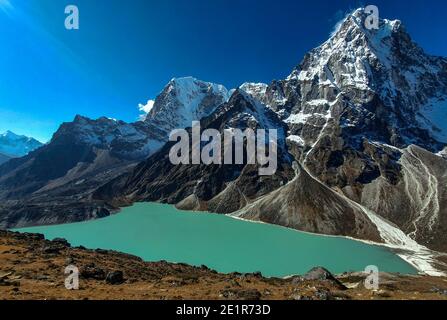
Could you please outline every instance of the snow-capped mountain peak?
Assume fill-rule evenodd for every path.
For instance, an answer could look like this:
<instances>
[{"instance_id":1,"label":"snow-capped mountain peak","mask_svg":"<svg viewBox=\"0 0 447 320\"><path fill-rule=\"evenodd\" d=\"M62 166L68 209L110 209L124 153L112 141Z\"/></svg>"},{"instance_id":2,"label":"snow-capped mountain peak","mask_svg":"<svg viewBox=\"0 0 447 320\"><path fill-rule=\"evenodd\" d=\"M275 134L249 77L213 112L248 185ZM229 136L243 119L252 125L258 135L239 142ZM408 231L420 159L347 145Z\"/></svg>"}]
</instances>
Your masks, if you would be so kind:
<instances>
[{"instance_id":1,"label":"snow-capped mountain peak","mask_svg":"<svg viewBox=\"0 0 447 320\"><path fill-rule=\"evenodd\" d=\"M184 77L182 78L175 78L170 81L156 99L150 112L146 117L145 122L155 125L161 130L167 133L174 129L185 128L191 126L192 121L199 120L211 114L221 104L227 102L230 96L230 92L222 85L203 81L190 77Z\"/></svg>"},{"instance_id":2,"label":"snow-capped mountain peak","mask_svg":"<svg viewBox=\"0 0 447 320\"><path fill-rule=\"evenodd\" d=\"M261 96L265 95L268 85L264 83L252 83L246 82L239 87L239 89L253 96L254 97L261 97Z\"/></svg>"},{"instance_id":3,"label":"snow-capped mountain peak","mask_svg":"<svg viewBox=\"0 0 447 320\"><path fill-rule=\"evenodd\" d=\"M396 143L402 146L413 144L432 144L434 151L440 147L436 142L447 142L445 102L447 95L447 59L427 55L410 37L401 21L395 20L379 19L379 29L369 29L364 25L368 14L362 9L357 9L340 23L330 38L320 46L310 51L299 66L295 68L286 81L299 83L303 106L317 103L329 105L336 103L340 95L354 107L358 117L364 118L367 112L371 119L379 117L394 128L390 130ZM434 141L430 142L418 129L426 130ZM351 117L351 123L361 123L365 121ZM384 110L377 114L375 110L371 109L372 104L376 108ZM304 112L309 115L314 112Z\"/></svg>"},{"instance_id":4,"label":"snow-capped mountain peak","mask_svg":"<svg viewBox=\"0 0 447 320\"><path fill-rule=\"evenodd\" d=\"M18 157L23 156L36 149L42 146L42 143L33 138L22 135L18 135L9 130L4 133L0 135L0 153L14 157Z\"/></svg>"}]
</instances>

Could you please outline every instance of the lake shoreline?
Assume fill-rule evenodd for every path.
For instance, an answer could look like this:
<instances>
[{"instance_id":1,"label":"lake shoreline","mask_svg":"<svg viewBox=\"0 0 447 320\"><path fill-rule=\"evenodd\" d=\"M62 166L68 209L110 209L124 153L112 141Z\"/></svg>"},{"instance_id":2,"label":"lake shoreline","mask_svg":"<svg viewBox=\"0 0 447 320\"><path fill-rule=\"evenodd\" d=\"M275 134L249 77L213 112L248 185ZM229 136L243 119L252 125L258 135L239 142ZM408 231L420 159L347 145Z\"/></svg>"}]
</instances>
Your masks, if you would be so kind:
<instances>
[{"instance_id":1,"label":"lake shoreline","mask_svg":"<svg viewBox=\"0 0 447 320\"><path fill-rule=\"evenodd\" d=\"M332 238L342 238L351 240L379 247L383 247L388 249L405 261L411 265L417 270L419 274L426 275L441 277L447 276L445 275L447 274L431 267L429 268L421 267L421 265L427 265L426 260L423 259L415 261L411 250L401 247L385 243L380 243L368 240L361 239L355 238L349 236L335 235L331 235L314 233L306 231L299 230L279 225L271 224L258 220L251 220L243 218L230 214L225 215L234 219L243 221L247 222L271 225L306 234L315 235ZM423 254L427 254L427 258L433 262L433 257L436 253L432 251L426 252L428 253L422 252ZM409 252L407 253L402 253L402 251Z\"/></svg>"},{"instance_id":2,"label":"lake shoreline","mask_svg":"<svg viewBox=\"0 0 447 320\"><path fill-rule=\"evenodd\" d=\"M137 255L148 261L165 260L175 262L182 262L193 265L206 265L220 272L251 272L260 271L267 276L282 277L301 274L319 264L336 273L351 271L363 271L368 265L377 265L382 271L417 274L418 270L387 249L343 237L328 237L304 232L271 224L258 224L251 221L239 221L228 216L204 212L183 211L166 204L139 202L133 206L124 208L121 213L102 219L55 226L15 229L15 231L44 233L48 238L63 237L75 245L82 245L86 247L110 249Z\"/></svg>"}]
</instances>

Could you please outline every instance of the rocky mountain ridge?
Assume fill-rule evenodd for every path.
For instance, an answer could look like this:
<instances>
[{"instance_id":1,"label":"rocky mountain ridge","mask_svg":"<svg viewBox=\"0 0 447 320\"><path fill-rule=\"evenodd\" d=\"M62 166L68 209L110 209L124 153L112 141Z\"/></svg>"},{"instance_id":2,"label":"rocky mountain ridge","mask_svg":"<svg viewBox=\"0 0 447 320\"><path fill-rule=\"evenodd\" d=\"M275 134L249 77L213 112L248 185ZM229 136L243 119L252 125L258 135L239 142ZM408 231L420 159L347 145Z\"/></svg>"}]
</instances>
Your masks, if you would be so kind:
<instances>
[{"instance_id":1,"label":"rocky mountain ridge","mask_svg":"<svg viewBox=\"0 0 447 320\"><path fill-rule=\"evenodd\" d=\"M71 122L63 123L54 135L49 143L21 158L13 159L0 166L0 226L4 228L37 224L63 223L103 217L117 210L101 201L92 200L91 195L97 187L129 170L139 162L158 151L168 140L170 130L184 125L211 113L228 98L228 92L223 86L209 83L189 77L171 80L157 98L151 111L144 120L130 123L104 117L94 120L78 115Z\"/></svg>"}]
</instances>

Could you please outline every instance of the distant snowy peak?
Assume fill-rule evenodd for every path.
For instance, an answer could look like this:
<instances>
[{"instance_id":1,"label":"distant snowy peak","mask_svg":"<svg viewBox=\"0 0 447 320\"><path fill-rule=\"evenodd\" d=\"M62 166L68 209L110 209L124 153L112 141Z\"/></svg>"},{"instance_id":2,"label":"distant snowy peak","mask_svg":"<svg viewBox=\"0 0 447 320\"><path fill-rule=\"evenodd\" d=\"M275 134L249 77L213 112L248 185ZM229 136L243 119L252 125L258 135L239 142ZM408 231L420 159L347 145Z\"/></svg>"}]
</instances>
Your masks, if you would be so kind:
<instances>
[{"instance_id":1,"label":"distant snowy peak","mask_svg":"<svg viewBox=\"0 0 447 320\"><path fill-rule=\"evenodd\" d=\"M18 135L10 131L6 131L6 132L0 135L0 153L8 156L15 157L19 157L23 156L36 149L42 146L43 144L37 140L33 138L22 135Z\"/></svg>"},{"instance_id":2,"label":"distant snowy peak","mask_svg":"<svg viewBox=\"0 0 447 320\"><path fill-rule=\"evenodd\" d=\"M191 126L192 121L199 120L211 114L220 105L228 101L230 93L223 85L201 81L192 77L186 77L182 78L174 78L166 85L164 89L156 99L150 112L144 121L166 132L169 132L174 129L185 128Z\"/></svg>"},{"instance_id":3,"label":"distant snowy peak","mask_svg":"<svg viewBox=\"0 0 447 320\"><path fill-rule=\"evenodd\" d=\"M69 144L73 143L86 145L100 149L110 150L114 154L121 158L132 160L144 159L159 149L164 144L155 135L156 133L145 123L140 121L133 123L127 123L123 121L102 117L95 120L83 116L77 115L72 122L63 123L53 137L51 143Z\"/></svg>"},{"instance_id":4,"label":"distant snowy peak","mask_svg":"<svg viewBox=\"0 0 447 320\"><path fill-rule=\"evenodd\" d=\"M202 81L189 77L185 78L172 79L155 101L149 100L146 105L139 105L140 110L150 112L140 121L129 123L104 117L94 120L80 115L76 116L73 121L62 124L53 137L52 143L71 144L69 143L81 144L100 149L109 150L112 154L124 159L135 160L140 160L148 157L160 149L168 141L170 130L190 127L193 120L199 120L210 114L219 106L228 100L230 94L224 86Z\"/></svg>"}]
</instances>

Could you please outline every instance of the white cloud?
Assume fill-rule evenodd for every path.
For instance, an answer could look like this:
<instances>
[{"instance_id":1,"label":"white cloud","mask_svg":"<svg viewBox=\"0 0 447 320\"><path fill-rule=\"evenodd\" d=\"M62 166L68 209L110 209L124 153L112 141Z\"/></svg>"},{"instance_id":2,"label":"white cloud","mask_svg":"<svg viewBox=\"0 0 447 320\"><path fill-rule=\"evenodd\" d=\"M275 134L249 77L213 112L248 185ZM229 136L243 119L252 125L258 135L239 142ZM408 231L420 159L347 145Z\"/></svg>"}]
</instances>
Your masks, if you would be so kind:
<instances>
[{"instance_id":1,"label":"white cloud","mask_svg":"<svg viewBox=\"0 0 447 320\"><path fill-rule=\"evenodd\" d=\"M148 100L146 104L139 104L138 107L140 111L144 113L145 114L140 115L140 119L145 119L147 114L151 111L154 105L155 101L153 100Z\"/></svg>"}]
</instances>

